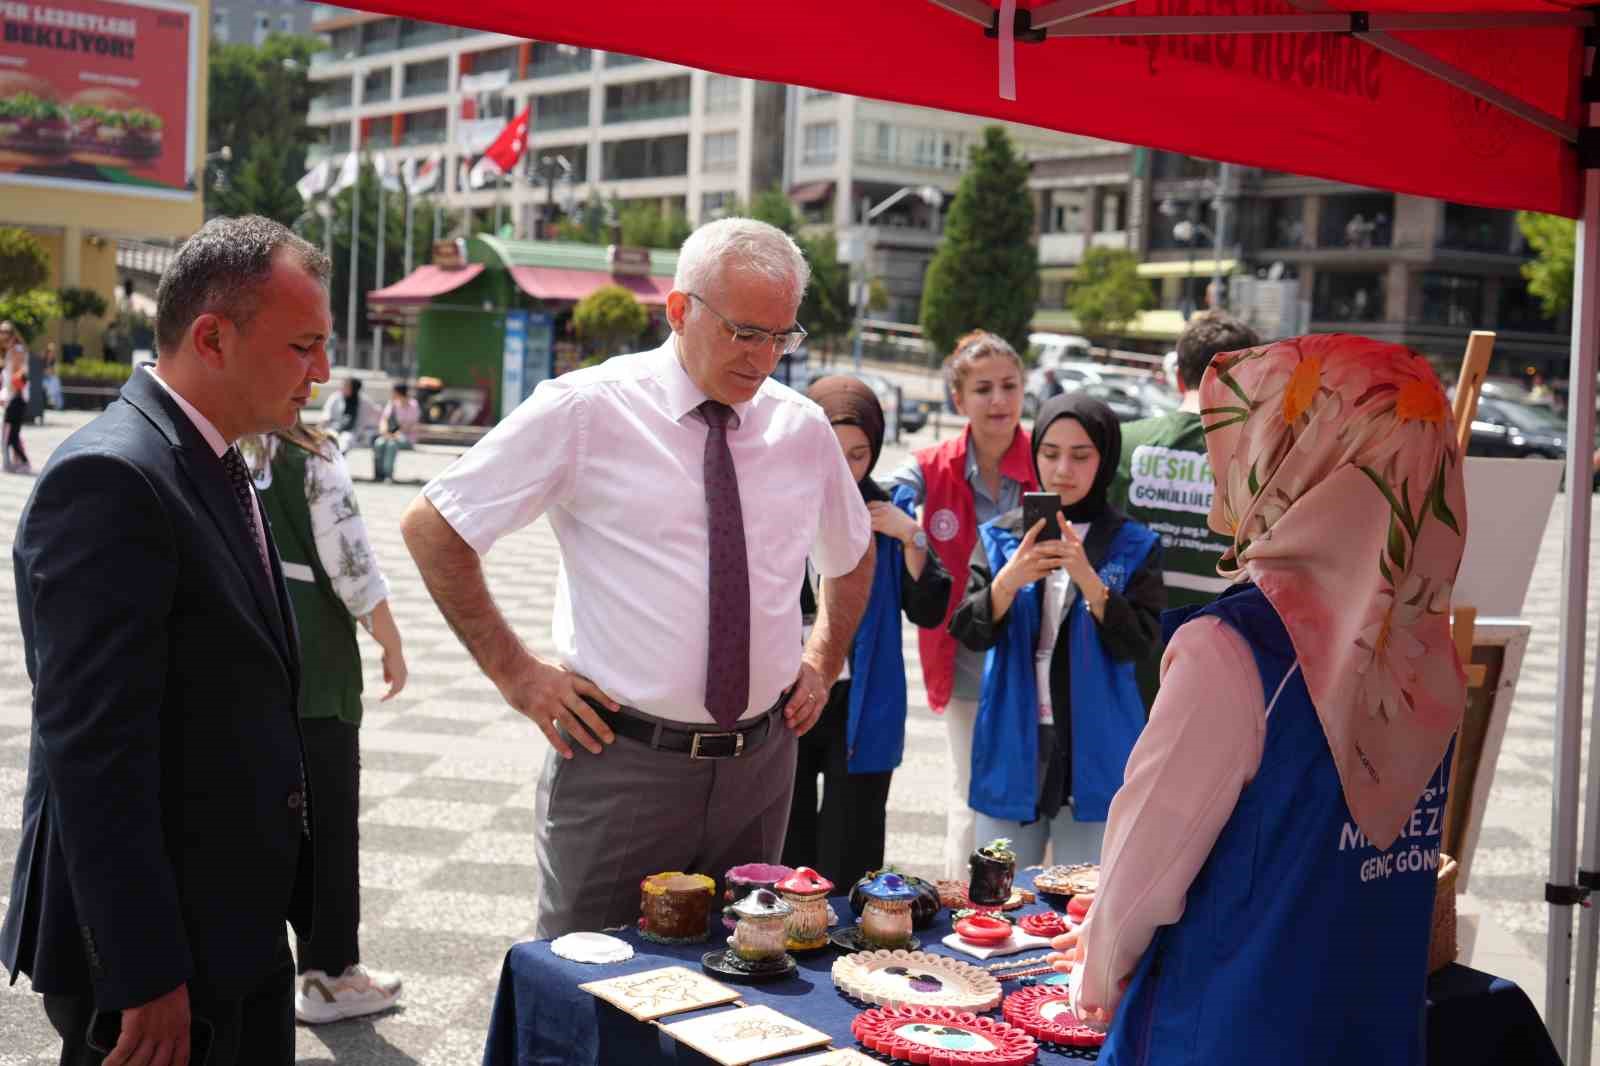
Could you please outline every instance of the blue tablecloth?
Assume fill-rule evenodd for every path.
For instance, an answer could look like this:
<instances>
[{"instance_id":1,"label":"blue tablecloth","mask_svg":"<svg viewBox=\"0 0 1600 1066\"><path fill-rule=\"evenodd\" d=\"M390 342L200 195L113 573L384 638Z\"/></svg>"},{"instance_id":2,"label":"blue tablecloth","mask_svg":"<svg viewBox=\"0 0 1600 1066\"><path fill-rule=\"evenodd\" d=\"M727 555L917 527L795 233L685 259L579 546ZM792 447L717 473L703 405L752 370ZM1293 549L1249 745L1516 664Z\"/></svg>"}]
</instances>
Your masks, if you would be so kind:
<instances>
[{"instance_id":1,"label":"blue tablecloth","mask_svg":"<svg viewBox=\"0 0 1600 1066\"><path fill-rule=\"evenodd\" d=\"M677 1043L655 1026L639 1022L577 987L582 983L679 964L699 972L702 954L722 946L721 940L680 947L651 944L631 930L616 934L634 947L635 956L626 962L601 966L576 963L554 956L548 940L518 944L508 952L496 994L483 1066L596 1066L600 1064L704 1064L711 1060ZM1561 1066L1539 1017L1526 995L1513 983L1461 966L1449 966L1429 979L1429 1063L1441 1066ZM861 1008L842 997L833 987L830 970L837 953L831 948L798 957L798 975L773 982L738 986L746 1003L771 1007L831 1035L837 1048L855 1046L849 1027ZM917 932L923 950L976 962L940 943L951 930L949 911L942 911L931 929ZM1082 1060L1045 1050L1038 1061L1048 1066ZM842 921L852 920L847 901L836 897L832 902ZM681 1013L663 1021L679 1021L697 1015ZM1021 986L1017 981L1004 984L1007 994ZM1042 959L1043 949L1028 954ZM1019 913L1043 909L1037 904Z\"/></svg>"}]
</instances>

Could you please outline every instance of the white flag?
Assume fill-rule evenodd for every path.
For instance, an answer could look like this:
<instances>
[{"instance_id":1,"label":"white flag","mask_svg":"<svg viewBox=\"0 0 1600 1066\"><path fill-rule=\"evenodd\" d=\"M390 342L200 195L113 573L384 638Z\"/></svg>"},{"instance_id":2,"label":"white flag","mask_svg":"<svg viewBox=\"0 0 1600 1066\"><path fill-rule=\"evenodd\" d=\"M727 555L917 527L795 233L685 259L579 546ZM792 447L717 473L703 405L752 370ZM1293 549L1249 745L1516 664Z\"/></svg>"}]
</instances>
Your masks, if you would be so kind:
<instances>
[{"instance_id":1,"label":"white flag","mask_svg":"<svg viewBox=\"0 0 1600 1066\"><path fill-rule=\"evenodd\" d=\"M500 177L504 173L495 161L489 155L484 155L473 165L469 173L470 187L475 190L481 189Z\"/></svg>"},{"instance_id":2,"label":"white flag","mask_svg":"<svg viewBox=\"0 0 1600 1066\"><path fill-rule=\"evenodd\" d=\"M303 201L309 202L327 191L332 175L332 165L330 160L324 159L305 174L297 183L296 187Z\"/></svg>"},{"instance_id":3,"label":"white flag","mask_svg":"<svg viewBox=\"0 0 1600 1066\"><path fill-rule=\"evenodd\" d=\"M333 183L329 190L330 195L336 195L341 191L356 184L359 172L359 157L357 153L353 152L347 154Z\"/></svg>"},{"instance_id":4,"label":"white flag","mask_svg":"<svg viewBox=\"0 0 1600 1066\"><path fill-rule=\"evenodd\" d=\"M459 192L466 192L470 190L470 181L469 162L464 158L458 159L457 174L457 187Z\"/></svg>"},{"instance_id":5,"label":"white flag","mask_svg":"<svg viewBox=\"0 0 1600 1066\"><path fill-rule=\"evenodd\" d=\"M372 158L372 164L376 176L384 188L393 191L399 191L401 187L400 177L389 157L381 153L375 153Z\"/></svg>"},{"instance_id":6,"label":"white flag","mask_svg":"<svg viewBox=\"0 0 1600 1066\"><path fill-rule=\"evenodd\" d=\"M414 157L408 160L406 165L405 182L409 194L414 196L433 191L439 182L443 167L442 156L435 154L421 159Z\"/></svg>"}]
</instances>

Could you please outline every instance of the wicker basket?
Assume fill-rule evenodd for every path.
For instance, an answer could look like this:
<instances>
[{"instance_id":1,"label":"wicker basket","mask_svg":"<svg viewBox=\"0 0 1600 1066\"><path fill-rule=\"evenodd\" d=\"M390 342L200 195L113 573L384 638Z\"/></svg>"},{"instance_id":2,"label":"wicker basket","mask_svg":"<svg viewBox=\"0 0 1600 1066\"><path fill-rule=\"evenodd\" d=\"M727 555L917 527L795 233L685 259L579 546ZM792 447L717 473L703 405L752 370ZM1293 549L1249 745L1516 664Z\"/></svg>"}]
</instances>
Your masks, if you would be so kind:
<instances>
[{"instance_id":1,"label":"wicker basket","mask_svg":"<svg viewBox=\"0 0 1600 1066\"><path fill-rule=\"evenodd\" d=\"M1432 974L1455 961L1458 954L1456 896L1459 866L1455 860L1441 852L1438 867L1429 945L1428 972Z\"/></svg>"}]
</instances>

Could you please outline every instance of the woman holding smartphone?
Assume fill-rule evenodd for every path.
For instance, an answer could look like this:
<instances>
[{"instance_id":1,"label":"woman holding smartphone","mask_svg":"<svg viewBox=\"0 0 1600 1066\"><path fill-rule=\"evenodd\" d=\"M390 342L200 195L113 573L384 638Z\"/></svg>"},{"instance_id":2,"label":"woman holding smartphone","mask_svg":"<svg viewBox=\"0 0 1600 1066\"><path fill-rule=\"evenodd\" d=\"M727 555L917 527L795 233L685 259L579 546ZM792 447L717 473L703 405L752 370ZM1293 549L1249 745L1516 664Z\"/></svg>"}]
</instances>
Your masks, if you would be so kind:
<instances>
[{"instance_id":1,"label":"woman holding smartphone","mask_svg":"<svg viewBox=\"0 0 1600 1066\"><path fill-rule=\"evenodd\" d=\"M1160 539L1154 532L1110 507L1105 495L1120 458L1121 428L1105 403L1080 394L1065 394L1045 402L1033 428L1031 447L1037 481L1058 500L1025 524L1023 506L981 526L971 562L966 596L951 620L950 631L968 650L988 652L974 729L969 804L977 812L976 839L1009 838L1021 866L1042 862L1049 843L1057 863L1098 861L1109 804L1146 718L1133 667L1160 639L1159 615L1165 604Z\"/></svg>"}]
</instances>

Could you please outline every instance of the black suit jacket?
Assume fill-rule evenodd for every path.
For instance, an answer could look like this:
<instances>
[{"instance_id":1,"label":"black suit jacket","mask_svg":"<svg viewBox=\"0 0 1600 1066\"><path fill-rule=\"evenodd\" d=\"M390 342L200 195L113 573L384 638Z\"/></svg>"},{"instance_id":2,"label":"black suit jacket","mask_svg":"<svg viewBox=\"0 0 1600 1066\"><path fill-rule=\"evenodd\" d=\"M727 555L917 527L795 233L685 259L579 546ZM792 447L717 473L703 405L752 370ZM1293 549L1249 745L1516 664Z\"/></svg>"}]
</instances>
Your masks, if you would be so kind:
<instances>
[{"instance_id":1,"label":"black suit jacket","mask_svg":"<svg viewBox=\"0 0 1600 1066\"><path fill-rule=\"evenodd\" d=\"M106 412L62 443L43 470L21 515L14 543L16 590L28 673L33 683L33 725L20 845L7 913L0 931L0 958L13 977L27 972L37 992L91 996L102 1010L139 1005L184 983L206 998L237 999L269 974L288 917L304 935L310 934L310 855L302 825L307 803L297 711L298 641L274 546L269 581L222 463L180 407L148 373L138 370Z\"/></svg>"}]
</instances>

